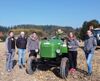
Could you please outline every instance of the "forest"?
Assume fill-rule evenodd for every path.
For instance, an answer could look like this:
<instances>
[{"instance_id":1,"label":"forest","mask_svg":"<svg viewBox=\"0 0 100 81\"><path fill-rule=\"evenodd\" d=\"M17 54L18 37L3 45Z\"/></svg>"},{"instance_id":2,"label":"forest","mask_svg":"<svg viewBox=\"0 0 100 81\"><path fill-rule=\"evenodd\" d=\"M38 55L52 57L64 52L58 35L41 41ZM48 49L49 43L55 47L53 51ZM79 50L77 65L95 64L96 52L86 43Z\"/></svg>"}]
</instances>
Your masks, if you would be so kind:
<instances>
[{"instance_id":1,"label":"forest","mask_svg":"<svg viewBox=\"0 0 100 81\"><path fill-rule=\"evenodd\" d=\"M84 21L82 25L82 26L76 28L74 27L68 26L64 26L50 25L39 25L25 24L17 25L9 27L11 26L7 27L3 26L0 26L0 37L1 41L4 41L7 36L8 32L10 31L14 31L15 35L19 35L21 31L24 31L25 32L27 36L31 34L32 32L36 32L40 37L47 37L51 35L55 35L55 31L60 28L61 29L63 30L65 34L67 34L71 31L74 32L77 37L78 38L82 40L84 40L84 37L86 33L86 29L87 31L90 25L91 27L91 25L95 28L96 28L100 27L100 22L98 20L94 19L89 21Z\"/></svg>"}]
</instances>

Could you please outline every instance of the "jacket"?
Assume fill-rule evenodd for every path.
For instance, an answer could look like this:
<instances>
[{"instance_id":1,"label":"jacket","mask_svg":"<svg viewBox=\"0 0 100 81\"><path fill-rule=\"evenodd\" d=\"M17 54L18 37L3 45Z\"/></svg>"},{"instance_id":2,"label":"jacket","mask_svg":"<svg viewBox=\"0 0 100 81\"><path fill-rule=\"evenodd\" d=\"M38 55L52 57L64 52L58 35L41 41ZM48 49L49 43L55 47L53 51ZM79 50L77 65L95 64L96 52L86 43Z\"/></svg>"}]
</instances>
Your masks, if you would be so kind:
<instances>
[{"instance_id":1,"label":"jacket","mask_svg":"<svg viewBox=\"0 0 100 81\"><path fill-rule=\"evenodd\" d=\"M77 51L78 46L79 47L78 41L75 37L74 39L69 39L67 43L68 45L69 51Z\"/></svg>"},{"instance_id":2,"label":"jacket","mask_svg":"<svg viewBox=\"0 0 100 81\"><path fill-rule=\"evenodd\" d=\"M17 48L24 49L26 49L27 42L27 38L26 37L22 37L20 35L16 41L16 44Z\"/></svg>"},{"instance_id":3,"label":"jacket","mask_svg":"<svg viewBox=\"0 0 100 81\"><path fill-rule=\"evenodd\" d=\"M7 52L11 53L13 48L14 50L15 48L15 43L16 41L14 37L7 37L6 40L5 44L6 42L6 48Z\"/></svg>"},{"instance_id":4,"label":"jacket","mask_svg":"<svg viewBox=\"0 0 100 81\"><path fill-rule=\"evenodd\" d=\"M87 37L85 40L84 45L84 50L85 52L94 51L97 45L97 42L95 37L93 36L89 36L91 37Z\"/></svg>"},{"instance_id":5,"label":"jacket","mask_svg":"<svg viewBox=\"0 0 100 81\"><path fill-rule=\"evenodd\" d=\"M33 50L39 49L39 40L37 39L33 39L32 36L30 36L27 41L27 45L28 51L29 53L32 49Z\"/></svg>"}]
</instances>

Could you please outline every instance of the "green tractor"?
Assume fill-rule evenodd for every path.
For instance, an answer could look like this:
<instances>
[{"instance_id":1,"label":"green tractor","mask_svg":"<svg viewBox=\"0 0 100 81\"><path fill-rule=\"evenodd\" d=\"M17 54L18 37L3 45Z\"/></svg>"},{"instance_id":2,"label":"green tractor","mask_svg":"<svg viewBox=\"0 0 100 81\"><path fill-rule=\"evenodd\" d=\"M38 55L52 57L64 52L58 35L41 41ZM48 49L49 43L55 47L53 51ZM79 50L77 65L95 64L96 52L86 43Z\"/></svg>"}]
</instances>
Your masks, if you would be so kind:
<instances>
[{"instance_id":1,"label":"green tractor","mask_svg":"<svg viewBox=\"0 0 100 81\"><path fill-rule=\"evenodd\" d=\"M53 38L52 40L52 38L48 40L41 40L40 47L39 55L40 55L39 61L36 63L36 61L34 57L30 57L27 63L28 67L27 66L27 71L29 74L33 74L37 67L38 63L43 63L45 66L45 63L48 64L47 66L59 67L59 73L60 77L65 79L68 75L69 66L68 57L67 59L68 51L67 44L63 41L62 40L57 38Z\"/></svg>"}]
</instances>

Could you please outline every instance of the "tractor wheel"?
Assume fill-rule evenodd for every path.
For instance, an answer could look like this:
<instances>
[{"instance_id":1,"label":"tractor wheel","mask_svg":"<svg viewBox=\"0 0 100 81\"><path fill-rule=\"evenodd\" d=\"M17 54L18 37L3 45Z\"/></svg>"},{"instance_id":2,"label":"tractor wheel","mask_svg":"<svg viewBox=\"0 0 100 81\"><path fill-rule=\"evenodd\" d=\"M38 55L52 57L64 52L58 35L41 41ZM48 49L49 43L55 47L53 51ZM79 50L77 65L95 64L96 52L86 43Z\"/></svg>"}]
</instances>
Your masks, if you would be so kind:
<instances>
[{"instance_id":1,"label":"tractor wheel","mask_svg":"<svg viewBox=\"0 0 100 81\"><path fill-rule=\"evenodd\" d=\"M33 56L29 57L29 58L27 62L27 65L26 70L28 74L32 75L36 70L37 66L36 57Z\"/></svg>"},{"instance_id":2,"label":"tractor wheel","mask_svg":"<svg viewBox=\"0 0 100 81\"><path fill-rule=\"evenodd\" d=\"M60 74L61 78L66 79L68 75L69 65L68 58L64 57L63 59L62 57L60 68Z\"/></svg>"}]
</instances>

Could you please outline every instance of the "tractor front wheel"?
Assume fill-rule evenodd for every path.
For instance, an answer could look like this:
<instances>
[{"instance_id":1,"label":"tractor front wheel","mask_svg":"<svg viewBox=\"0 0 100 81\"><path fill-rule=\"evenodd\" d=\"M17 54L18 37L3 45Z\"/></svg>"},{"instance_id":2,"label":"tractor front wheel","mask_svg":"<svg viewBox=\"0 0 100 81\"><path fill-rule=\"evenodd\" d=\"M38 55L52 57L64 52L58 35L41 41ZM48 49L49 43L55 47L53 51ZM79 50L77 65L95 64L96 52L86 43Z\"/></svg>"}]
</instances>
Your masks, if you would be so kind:
<instances>
[{"instance_id":1,"label":"tractor front wheel","mask_svg":"<svg viewBox=\"0 0 100 81\"><path fill-rule=\"evenodd\" d=\"M60 74L61 78L66 79L68 75L69 65L68 58L64 57L65 58L62 58L60 66Z\"/></svg>"}]
</instances>

